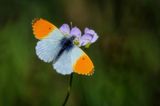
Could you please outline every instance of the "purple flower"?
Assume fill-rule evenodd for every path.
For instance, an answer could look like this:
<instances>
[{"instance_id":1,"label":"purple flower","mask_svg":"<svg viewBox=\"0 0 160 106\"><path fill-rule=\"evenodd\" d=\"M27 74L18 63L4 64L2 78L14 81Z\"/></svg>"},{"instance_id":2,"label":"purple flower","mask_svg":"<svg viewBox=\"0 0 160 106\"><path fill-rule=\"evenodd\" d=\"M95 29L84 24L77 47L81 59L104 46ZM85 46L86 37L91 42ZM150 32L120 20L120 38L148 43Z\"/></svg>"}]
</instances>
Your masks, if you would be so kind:
<instances>
[{"instance_id":1,"label":"purple flower","mask_svg":"<svg viewBox=\"0 0 160 106\"><path fill-rule=\"evenodd\" d=\"M74 27L70 29L69 25L67 24L63 24L60 28L60 30L61 32L70 36L74 36L79 40L81 37L81 32L79 28L78 27Z\"/></svg>"},{"instance_id":2,"label":"purple flower","mask_svg":"<svg viewBox=\"0 0 160 106\"><path fill-rule=\"evenodd\" d=\"M75 36L76 37L75 41L79 43L77 43L79 47L80 46L85 46L89 44L90 46L90 44L95 42L98 38L98 37L97 33L93 30L88 28L85 28L83 36L81 36L81 32L79 28L77 27L70 28L68 24L63 24L60 28L60 30L63 34L71 36Z\"/></svg>"},{"instance_id":3,"label":"purple flower","mask_svg":"<svg viewBox=\"0 0 160 106\"><path fill-rule=\"evenodd\" d=\"M60 31L65 34L70 34L70 28L68 24L64 24L60 27Z\"/></svg>"},{"instance_id":4,"label":"purple flower","mask_svg":"<svg viewBox=\"0 0 160 106\"><path fill-rule=\"evenodd\" d=\"M98 35L97 34L94 30L87 28L85 28L84 33L83 37L82 35L80 42L81 41L80 45L83 46L87 45L89 43L93 43L98 39Z\"/></svg>"}]
</instances>

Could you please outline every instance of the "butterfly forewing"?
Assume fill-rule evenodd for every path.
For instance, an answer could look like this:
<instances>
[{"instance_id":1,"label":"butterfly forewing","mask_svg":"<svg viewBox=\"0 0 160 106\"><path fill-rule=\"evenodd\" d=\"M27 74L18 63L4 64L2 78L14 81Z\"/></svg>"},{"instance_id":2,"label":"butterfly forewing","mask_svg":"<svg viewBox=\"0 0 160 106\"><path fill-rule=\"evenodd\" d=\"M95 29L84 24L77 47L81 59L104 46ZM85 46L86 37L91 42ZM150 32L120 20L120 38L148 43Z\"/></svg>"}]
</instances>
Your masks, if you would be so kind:
<instances>
[{"instance_id":1,"label":"butterfly forewing","mask_svg":"<svg viewBox=\"0 0 160 106\"><path fill-rule=\"evenodd\" d=\"M75 46L73 50L72 51L71 55L72 63L72 67L74 72L80 74L85 75L89 75L93 74L94 70L94 66L91 60L88 55L79 48L80 47Z\"/></svg>"},{"instance_id":2,"label":"butterfly forewing","mask_svg":"<svg viewBox=\"0 0 160 106\"><path fill-rule=\"evenodd\" d=\"M54 61L55 58L61 48L60 42L62 41L60 40L64 38L64 35L51 23L43 19L38 19L34 21L32 25L33 29L33 33L34 33L36 38L40 39L41 40L37 42L36 49L36 53L39 58L45 62L49 62Z\"/></svg>"}]
</instances>

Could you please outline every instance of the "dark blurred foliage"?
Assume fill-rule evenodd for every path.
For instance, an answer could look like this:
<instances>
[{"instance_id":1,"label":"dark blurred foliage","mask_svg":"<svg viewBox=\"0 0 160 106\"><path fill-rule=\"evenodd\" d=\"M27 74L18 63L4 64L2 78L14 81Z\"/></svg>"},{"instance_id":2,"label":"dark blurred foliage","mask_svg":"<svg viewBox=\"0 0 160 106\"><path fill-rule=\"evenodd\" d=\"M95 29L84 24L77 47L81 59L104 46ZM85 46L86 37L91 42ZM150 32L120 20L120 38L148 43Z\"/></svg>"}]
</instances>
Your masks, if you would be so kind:
<instances>
[{"instance_id":1,"label":"dark blurred foliage","mask_svg":"<svg viewBox=\"0 0 160 106\"><path fill-rule=\"evenodd\" d=\"M69 106L160 106L160 11L160 0L0 0L0 106L60 106L65 98L68 84L69 76L58 75L53 69L51 64L46 64L38 59L35 53L35 46L37 41L32 34L31 22L34 18L41 17L53 22L58 27L64 23L69 23L72 21L74 26L75 24L82 29L87 26L96 30L99 35L99 40L88 49L84 49L92 59L95 65L95 72L93 76L87 77L89 76L74 75L73 84L70 98L67 104Z\"/></svg>"}]
</instances>

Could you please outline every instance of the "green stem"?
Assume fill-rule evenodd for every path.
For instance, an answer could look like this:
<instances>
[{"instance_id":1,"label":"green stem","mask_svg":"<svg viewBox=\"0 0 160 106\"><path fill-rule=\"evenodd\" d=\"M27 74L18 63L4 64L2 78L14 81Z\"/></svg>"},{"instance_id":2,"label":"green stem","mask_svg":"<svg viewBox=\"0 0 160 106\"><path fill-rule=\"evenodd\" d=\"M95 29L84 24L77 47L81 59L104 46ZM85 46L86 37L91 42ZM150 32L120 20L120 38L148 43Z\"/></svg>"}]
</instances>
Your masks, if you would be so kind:
<instances>
[{"instance_id":1,"label":"green stem","mask_svg":"<svg viewBox=\"0 0 160 106\"><path fill-rule=\"evenodd\" d=\"M65 106L69 98L71 89L73 76L73 73L71 73L70 78L69 84L67 92L67 94L64 101L62 106Z\"/></svg>"}]
</instances>

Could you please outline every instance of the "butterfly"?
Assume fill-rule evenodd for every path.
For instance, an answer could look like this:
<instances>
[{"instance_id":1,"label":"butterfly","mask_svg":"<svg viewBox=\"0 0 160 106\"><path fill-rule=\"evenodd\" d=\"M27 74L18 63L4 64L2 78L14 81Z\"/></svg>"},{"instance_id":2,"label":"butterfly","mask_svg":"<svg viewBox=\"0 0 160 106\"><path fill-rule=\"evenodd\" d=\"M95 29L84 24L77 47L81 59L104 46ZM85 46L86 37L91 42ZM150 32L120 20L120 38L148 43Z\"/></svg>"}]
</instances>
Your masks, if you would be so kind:
<instances>
[{"instance_id":1,"label":"butterfly","mask_svg":"<svg viewBox=\"0 0 160 106\"><path fill-rule=\"evenodd\" d=\"M54 25L48 21L44 19L40 18L41 19L37 19L33 20L32 25L33 35L34 33L35 38L39 40L35 48L36 52L36 56L37 55L39 59L43 60L43 61L48 63L52 63L53 68L59 73L63 75L68 75L72 73L75 73L83 75L92 75L94 71L94 66L92 61L86 53L75 44L74 43L74 42L76 38L75 36L69 36L63 33Z\"/></svg>"}]
</instances>

